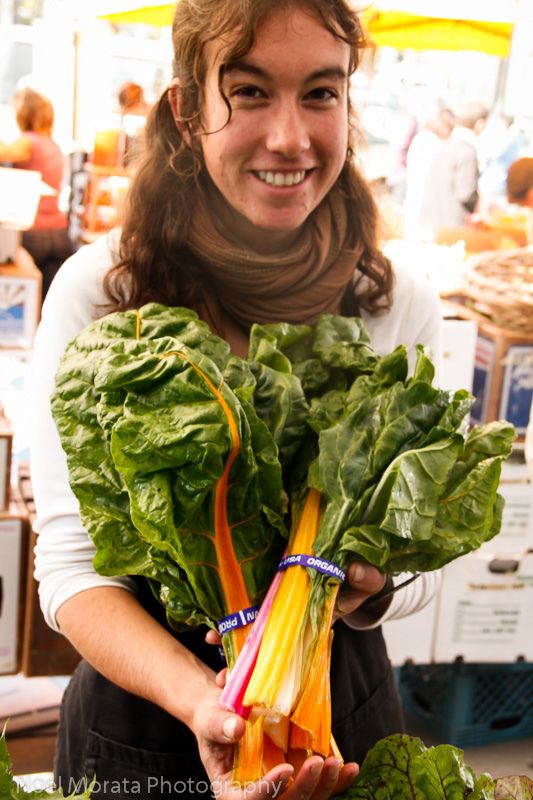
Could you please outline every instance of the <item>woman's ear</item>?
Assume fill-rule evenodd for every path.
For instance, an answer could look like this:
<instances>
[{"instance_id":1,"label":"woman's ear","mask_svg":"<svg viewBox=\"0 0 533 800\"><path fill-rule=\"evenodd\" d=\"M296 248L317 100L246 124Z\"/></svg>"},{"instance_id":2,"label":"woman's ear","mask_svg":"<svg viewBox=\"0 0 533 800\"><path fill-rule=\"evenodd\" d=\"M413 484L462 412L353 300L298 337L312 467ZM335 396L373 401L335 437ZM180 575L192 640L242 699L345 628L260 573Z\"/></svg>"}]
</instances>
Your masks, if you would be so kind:
<instances>
[{"instance_id":1,"label":"woman's ear","mask_svg":"<svg viewBox=\"0 0 533 800\"><path fill-rule=\"evenodd\" d=\"M189 126L183 118L182 114L184 99L184 92L181 80L178 78L173 78L169 86L168 97L175 123L178 129L187 143L191 145L191 139Z\"/></svg>"}]
</instances>

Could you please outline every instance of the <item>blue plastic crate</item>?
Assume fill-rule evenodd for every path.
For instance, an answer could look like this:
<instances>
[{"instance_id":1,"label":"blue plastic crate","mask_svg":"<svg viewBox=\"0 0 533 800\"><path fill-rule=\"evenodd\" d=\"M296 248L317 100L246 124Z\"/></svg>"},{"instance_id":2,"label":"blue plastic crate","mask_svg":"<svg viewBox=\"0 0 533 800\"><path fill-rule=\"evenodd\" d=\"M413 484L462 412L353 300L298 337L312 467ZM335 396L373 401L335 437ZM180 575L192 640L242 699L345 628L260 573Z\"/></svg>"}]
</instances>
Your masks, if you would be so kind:
<instances>
[{"instance_id":1,"label":"blue plastic crate","mask_svg":"<svg viewBox=\"0 0 533 800\"><path fill-rule=\"evenodd\" d=\"M520 661L512 664L467 664L463 663L419 665L406 664L397 670L397 679L404 708L419 719L444 742L460 747L524 738L533 735L533 664Z\"/></svg>"}]
</instances>

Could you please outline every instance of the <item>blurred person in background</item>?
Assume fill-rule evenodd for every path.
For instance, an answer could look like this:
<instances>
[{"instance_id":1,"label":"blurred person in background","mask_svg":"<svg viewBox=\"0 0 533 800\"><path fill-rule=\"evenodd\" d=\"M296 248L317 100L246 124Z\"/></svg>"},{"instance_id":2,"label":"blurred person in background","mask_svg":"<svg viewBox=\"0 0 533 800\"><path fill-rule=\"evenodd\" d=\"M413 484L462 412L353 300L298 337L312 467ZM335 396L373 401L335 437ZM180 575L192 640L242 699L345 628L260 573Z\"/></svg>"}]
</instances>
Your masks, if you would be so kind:
<instances>
[{"instance_id":1,"label":"blurred person in background","mask_svg":"<svg viewBox=\"0 0 533 800\"><path fill-rule=\"evenodd\" d=\"M72 253L74 249L68 234L68 217L59 209L58 200L63 180L65 161L59 145L53 140L54 110L52 103L47 97L27 86L15 95L14 102L17 123L22 135L9 145L0 140L0 161L21 169L33 170L41 173L43 181L55 191L55 195L41 197L33 226L30 230L23 232L22 241L23 246L30 254L43 275L42 296L43 300L54 277L60 266Z\"/></svg>"},{"instance_id":2,"label":"blurred person in background","mask_svg":"<svg viewBox=\"0 0 533 800\"><path fill-rule=\"evenodd\" d=\"M528 244L533 244L533 157L523 157L516 160L510 167L507 174L507 196L509 203L518 205L527 210L526 236Z\"/></svg>"},{"instance_id":3,"label":"blurred person in background","mask_svg":"<svg viewBox=\"0 0 533 800\"><path fill-rule=\"evenodd\" d=\"M455 125L455 117L449 109L444 108L436 111L427 121L421 131L414 136L407 154L406 169L406 195L404 203L404 234L407 238L420 239L427 239L431 234L420 222L423 194L428 171L434 158L441 148L443 143L450 137Z\"/></svg>"},{"instance_id":4,"label":"blurred person in background","mask_svg":"<svg viewBox=\"0 0 533 800\"><path fill-rule=\"evenodd\" d=\"M505 206L507 198L506 186L508 170L512 164L524 154L527 146L527 141L523 132L516 126L511 118L501 115L490 115L485 128L479 136L477 150L480 169L479 189L480 199L477 208L481 211L489 211L494 207Z\"/></svg>"},{"instance_id":5,"label":"blurred person in background","mask_svg":"<svg viewBox=\"0 0 533 800\"><path fill-rule=\"evenodd\" d=\"M137 116L146 116L150 108L144 97L144 92L141 86L132 82L126 82L119 88L118 99L120 110L122 116L129 114Z\"/></svg>"},{"instance_id":6,"label":"blurred person in background","mask_svg":"<svg viewBox=\"0 0 533 800\"><path fill-rule=\"evenodd\" d=\"M118 143L118 165L124 167L132 164L138 156L143 142L145 120L151 106L146 102L143 89L140 85L132 82L126 82L119 88L118 99L120 109L121 121Z\"/></svg>"},{"instance_id":7,"label":"blurred person in background","mask_svg":"<svg viewBox=\"0 0 533 800\"><path fill-rule=\"evenodd\" d=\"M475 210L478 199L479 166L476 145L478 136L484 130L489 112L485 106L477 101L466 106L457 117L457 124L449 138L445 141L432 161L428 171L423 193L420 220L421 224L429 228L433 239L440 228L454 228L463 227L469 214Z\"/></svg>"}]
</instances>

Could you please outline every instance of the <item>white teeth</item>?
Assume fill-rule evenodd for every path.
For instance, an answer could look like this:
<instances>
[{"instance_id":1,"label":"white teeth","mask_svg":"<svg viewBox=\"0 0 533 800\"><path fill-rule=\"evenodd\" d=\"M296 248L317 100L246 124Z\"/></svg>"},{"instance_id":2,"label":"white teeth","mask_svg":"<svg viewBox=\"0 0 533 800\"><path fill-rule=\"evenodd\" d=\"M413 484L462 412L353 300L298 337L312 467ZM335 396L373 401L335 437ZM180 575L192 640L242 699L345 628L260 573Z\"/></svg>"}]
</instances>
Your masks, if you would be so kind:
<instances>
[{"instance_id":1,"label":"white teeth","mask_svg":"<svg viewBox=\"0 0 533 800\"><path fill-rule=\"evenodd\" d=\"M258 175L260 179L270 185L274 185L279 187L284 186L291 186L299 184L305 177L306 173L305 171L300 171L293 173L280 173L282 172L275 173L268 171L258 171Z\"/></svg>"}]
</instances>

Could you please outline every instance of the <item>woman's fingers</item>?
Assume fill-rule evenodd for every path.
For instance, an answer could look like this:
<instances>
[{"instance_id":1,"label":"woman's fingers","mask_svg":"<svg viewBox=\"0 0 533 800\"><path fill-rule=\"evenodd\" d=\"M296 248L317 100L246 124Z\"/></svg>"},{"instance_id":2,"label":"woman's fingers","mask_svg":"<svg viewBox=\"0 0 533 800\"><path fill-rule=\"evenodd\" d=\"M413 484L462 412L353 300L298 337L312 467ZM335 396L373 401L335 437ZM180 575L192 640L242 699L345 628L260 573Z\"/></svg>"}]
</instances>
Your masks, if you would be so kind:
<instances>
[{"instance_id":1,"label":"woman's fingers","mask_svg":"<svg viewBox=\"0 0 533 800\"><path fill-rule=\"evenodd\" d=\"M213 630L214 629L209 629L205 637L205 640L208 644L219 645L221 644L221 638L217 631Z\"/></svg>"},{"instance_id":2,"label":"woman's fingers","mask_svg":"<svg viewBox=\"0 0 533 800\"><path fill-rule=\"evenodd\" d=\"M223 668L219 673L217 673L215 680L216 685L221 688L225 688L224 687L226 683L228 671L227 668Z\"/></svg>"},{"instance_id":3,"label":"woman's fingers","mask_svg":"<svg viewBox=\"0 0 533 800\"><path fill-rule=\"evenodd\" d=\"M370 565L355 562L350 565L347 571L347 577L346 584L338 594L334 618L337 619L345 614L348 614L354 611L367 599L371 596L380 592L384 585L387 577L376 568Z\"/></svg>"},{"instance_id":4,"label":"woman's fingers","mask_svg":"<svg viewBox=\"0 0 533 800\"><path fill-rule=\"evenodd\" d=\"M358 764L352 763L342 766L340 760L334 757L329 757L324 760L318 756L314 756L306 760L294 780L282 794L283 800L327 800L335 794L345 790L351 785L359 770Z\"/></svg>"},{"instance_id":5,"label":"woman's fingers","mask_svg":"<svg viewBox=\"0 0 533 800\"><path fill-rule=\"evenodd\" d=\"M359 765L354 762L349 762L343 766L340 772L335 789L335 793L339 793L347 790L352 785L360 770Z\"/></svg>"}]
</instances>

